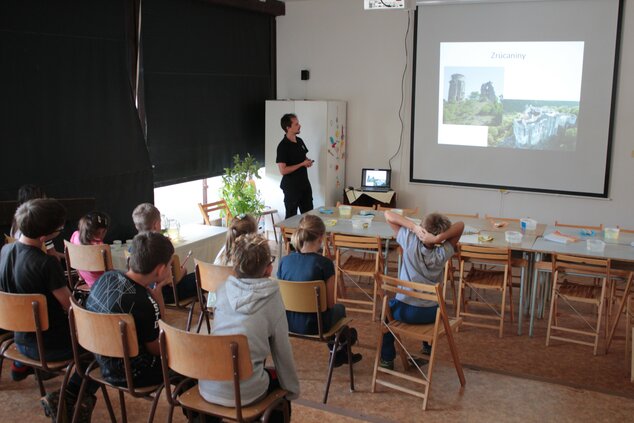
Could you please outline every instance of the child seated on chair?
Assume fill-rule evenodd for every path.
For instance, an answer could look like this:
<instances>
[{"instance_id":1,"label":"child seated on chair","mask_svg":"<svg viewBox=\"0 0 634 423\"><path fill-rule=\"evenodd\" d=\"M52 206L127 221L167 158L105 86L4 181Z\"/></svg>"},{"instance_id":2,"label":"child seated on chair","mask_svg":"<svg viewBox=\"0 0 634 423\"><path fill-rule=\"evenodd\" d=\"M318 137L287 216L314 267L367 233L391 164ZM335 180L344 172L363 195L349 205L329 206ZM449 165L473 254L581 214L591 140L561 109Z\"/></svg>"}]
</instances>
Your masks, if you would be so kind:
<instances>
[{"instance_id":1,"label":"child seated on chair","mask_svg":"<svg viewBox=\"0 0 634 423\"><path fill-rule=\"evenodd\" d=\"M403 250L402 264L399 270L399 279L426 284L435 284L441 282L445 264L454 255L456 247L464 228L463 222L457 222L452 224L446 216L436 213L428 214L420 226L400 215L387 210L384 217L393 230L396 236L396 240ZM392 315L395 320L413 324L434 323L438 306L436 302L428 301L414 298L398 293L389 303ZM386 368L393 369L396 354L393 335L388 331L383 337L380 361L380 366ZM429 344L423 344L423 354L430 354L430 348ZM404 291L410 289L403 287Z\"/></svg>"},{"instance_id":2,"label":"child seated on chair","mask_svg":"<svg viewBox=\"0 0 634 423\"><path fill-rule=\"evenodd\" d=\"M110 218L107 214L97 211L93 211L80 218L78 225L78 230L73 233L70 239L70 242L77 245L99 245L104 244L104 238L109 227ZM79 274L90 288L95 282L104 272L98 271L88 271L78 270Z\"/></svg>"},{"instance_id":3,"label":"child seated on chair","mask_svg":"<svg viewBox=\"0 0 634 423\"><path fill-rule=\"evenodd\" d=\"M279 264L277 275L279 279L290 281L307 281L322 280L326 282L327 302L327 311L322 314L324 332L328 330L341 319L346 316L345 305L335 303L334 287L335 283L335 270L333 261L318 253L322 247L326 229L323 220L318 216L307 214L301 218L298 228L292 236L291 242L295 248L294 252L282 258ZM287 311L286 314L290 331L302 334L318 334L316 314ZM347 348L341 348L336 354L335 363L337 367L348 362ZM355 344L357 337L356 329L351 329L351 344ZM353 363L362 360L362 354L353 354Z\"/></svg>"},{"instance_id":4,"label":"child seated on chair","mask_svg":"<svg viewBox=\"0 0 634 423\"><path fill-rule=\"evenodd\" d=\"M139 355L130 359L135 387L151 386L163 382L158 339L159 333L158 320L165 315L162 289L171 274L170 266L174 249L169 239L158 233L144 232L134 236L132 245L128 272L113 270L104 273L94 284L86 304L87 310L99 313L130 313L134 319L139 346ZM103 377L111 383L120 386L126 386L126 380L123 359L101 356L97 357Z\"/></svg>"},{"instance_id":5,"label":"child seated on chair","mask_svg":"<svg viewBox=\"0 0 634 423\"><path fill-rule=\"evenodd\" d=\"M242 405L248 405L262 398L268 393L280 386L289 392L287 400L296 399L299 394L299 384L288 334L288 327L283 303L277 282L271 279L272 267L270 250L267 239L257 234L247 234L237 238L232 250L233 267L236 276L230 276L227 281L218 288L213 330L212 335L245 334L248 339L253 367L253 376L247 380L240 382ZM235 405L233 381L225 382L201 380L198 385L202 397L209 402L230 407ZM275 372L265 368L264 362L270 354L275 365Z\"/></svg>"},{"instance_id":6,"label":"child seated on chair","mask_svg":"<svg viewBox=\"0 0 634 423\"><path fill-rule=\"evenodd\" d=\"M255 218L248 214L240 214L233 218L226 234L226 240L225 244L215 257L214 265L232 266L233 264L231 254L235 241L239 236L258 232L258 224Z\"/></svg>"},{"instance_id":7,"label":"child seated on chair","mask_svg":"<svg viewBox=\"0 0 634 423\"><path fill-rule=\"evenodd\" d=\"M66 211L56 199L33 199L22 204L15 213L16 227L20 230L20 235L16 242L4 246L0 254L0 289L5 292L19 294L42 294L46 297L49 327L42 335L46 361L61 361L73 358L68 319L66 313L70 306L70 292L59 261L41 250L42 244L58 236L63 229ZM18 351L31 359L40 359L35 332L16 332L14 338ZM67 387L66 403L68 414L72 416L82 379L76 374L72 374ZM81 404L80 421L89 421L96 399L94 393L97 387L88 386L89 393ZM57 411L59 390L50 392L41 400L47 416L52 417ZM24 380L28 374L33 373L33 369L15 361L10 369L13 381Z\"/></svg>"},{"instance_id":8,"label":"child seated on chair","mask_svg":"<svg viewBox=\"0 0 634 423\"><path fill-rule=\"evenodd\" d=\"M155 206L150 203L142 203L135 208L132 214L134 224L138 232L143 232L147 231L154 232L161 232L161 216L160 212ZM197 295L195 275L193 272L184 275L180 281L176 286L177 292L179 299L185 299L193 297ZM175 302L173 288L171 284L167 284L163 286L163 298L166 304L170 304Z\"/></svg>"}]
</instances>

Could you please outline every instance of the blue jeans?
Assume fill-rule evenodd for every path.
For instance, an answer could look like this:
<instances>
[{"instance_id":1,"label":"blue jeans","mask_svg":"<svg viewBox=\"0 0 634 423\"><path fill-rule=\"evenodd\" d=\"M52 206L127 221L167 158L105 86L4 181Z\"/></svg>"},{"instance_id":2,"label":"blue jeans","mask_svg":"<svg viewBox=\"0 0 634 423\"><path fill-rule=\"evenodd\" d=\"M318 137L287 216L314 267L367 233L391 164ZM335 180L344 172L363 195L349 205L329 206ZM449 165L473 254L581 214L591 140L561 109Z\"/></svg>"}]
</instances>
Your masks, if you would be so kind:
<instances>
[{"instance_id":1,"label":"blue jeans","mask_svg":"<svg viewBox=\"0 0 634 423\"><path fill-rule=\"evenodd\" d=\"M397 300L394 298L389 301L389 305L394 319L405 323L414 324L427 324L435 322L438 306L426 307L419 307L410 305ZM395 359L396 355L396 351L394 343L394 337L390 331L383 335L381 354L381 359L385 361L391 361Z\"/></svg>"}]
</instances>

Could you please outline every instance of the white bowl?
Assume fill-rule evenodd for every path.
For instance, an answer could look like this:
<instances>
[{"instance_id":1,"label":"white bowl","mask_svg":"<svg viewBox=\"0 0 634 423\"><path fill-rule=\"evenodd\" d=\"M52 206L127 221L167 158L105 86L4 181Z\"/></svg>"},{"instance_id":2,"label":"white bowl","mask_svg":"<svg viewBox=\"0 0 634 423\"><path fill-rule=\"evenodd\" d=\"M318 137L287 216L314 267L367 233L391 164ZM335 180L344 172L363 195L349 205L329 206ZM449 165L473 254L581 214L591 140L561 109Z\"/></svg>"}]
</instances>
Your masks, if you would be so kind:
<instances>
[{"instance_id":1,"label":"white bowl","mask_svg":"<svg viewBox=\"0 0 634 423\"><path fill-rule=\"evenodd\" d=\"M588 239L587 238L586 243L587 250L595 252L603 252L605 248L605 242L601 240L595 239Z\"/></svg>"},{"instance_id":2,"label":"white bowl","mask_svg":"<svg viewBox=\"0 0 634 423\"><path fill-rule=\"evenodd\" d=\"M522 233L515 231L506 231L505 234L505 238L506 242L513 244L521 243L523 237Z\"/></svg>"},{"instance_id":3,"label":"white bowl","mask_svg":"<svg viewBox=\"0 0 634 423\"><path fill-rule=\"evenodd\" d=\"M366 229L370 227L372 222L372 216L364 216L356 215L352 217L352 225L354 229Z\"/></svg>"}]
</instances>

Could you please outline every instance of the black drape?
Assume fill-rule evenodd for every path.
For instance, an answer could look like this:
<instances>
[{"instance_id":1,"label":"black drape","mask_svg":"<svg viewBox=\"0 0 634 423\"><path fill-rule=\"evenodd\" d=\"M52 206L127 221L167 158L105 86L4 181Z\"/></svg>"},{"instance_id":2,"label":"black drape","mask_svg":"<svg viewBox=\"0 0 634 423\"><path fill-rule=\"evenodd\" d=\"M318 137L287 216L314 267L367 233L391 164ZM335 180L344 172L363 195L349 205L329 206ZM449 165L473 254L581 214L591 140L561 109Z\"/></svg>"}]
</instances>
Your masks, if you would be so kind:
<instances>
[{"instance_id":1,"label":"black drape","mask_svg":"<svg viewBox=\"0 0 634 423\"><path fill-rule=\"evenodd\" d=\"M108 239L129 237L132 233L131 210L140 202L153 200L152 172L133 98L130 82L131 60L129 20L135 18L129 9L131 2L124 0L5 0L0 3L0 93L0 138L2 142L2 165L0 169L0 199L15 199L18 187L26 182L41 185L50 197L96 197L96 208L111 214L113 224Z\"/></svg>"},{"instance_id":2,"label":"black drape","mask_svg":"<svg viewBox=\"0 0 634 423\"><path fill-rule=\"evenodd\" d=\"M275 97L275 19L272 15L212 4L203 0L153 0L142 2L142 34L145 107L147 122L147 143L154 169L155 186L159 186L223 174L223 167L232 166L232 155L251 153L263 164L264 160L264 101Z\"/></svg>"}]
</instances>

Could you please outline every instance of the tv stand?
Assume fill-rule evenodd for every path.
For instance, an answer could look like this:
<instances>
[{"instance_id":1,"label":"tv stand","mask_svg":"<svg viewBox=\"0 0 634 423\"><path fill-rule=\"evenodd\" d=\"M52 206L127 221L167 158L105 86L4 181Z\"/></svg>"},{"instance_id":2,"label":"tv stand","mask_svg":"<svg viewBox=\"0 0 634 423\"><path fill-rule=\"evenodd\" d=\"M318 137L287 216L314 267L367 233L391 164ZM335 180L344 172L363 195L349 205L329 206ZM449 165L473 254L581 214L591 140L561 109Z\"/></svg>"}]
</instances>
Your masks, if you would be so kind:
<instances>
[{"instance_id":1,"label":"tv stand","mask_svg":"<svg viewBox=\"0 0 634 423\"><path fill-rule=\"evenodd\" d=\"M344 189L343 196L343 204L348 205L369 207L370 206L380 205L384 207L389 207L393 208L396 207L396 201L397 195L395 191L382 192L370 191L366 191L354 189Z\"/></svg>"}]
</instances>

